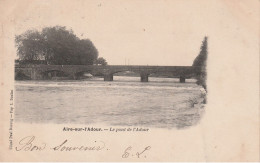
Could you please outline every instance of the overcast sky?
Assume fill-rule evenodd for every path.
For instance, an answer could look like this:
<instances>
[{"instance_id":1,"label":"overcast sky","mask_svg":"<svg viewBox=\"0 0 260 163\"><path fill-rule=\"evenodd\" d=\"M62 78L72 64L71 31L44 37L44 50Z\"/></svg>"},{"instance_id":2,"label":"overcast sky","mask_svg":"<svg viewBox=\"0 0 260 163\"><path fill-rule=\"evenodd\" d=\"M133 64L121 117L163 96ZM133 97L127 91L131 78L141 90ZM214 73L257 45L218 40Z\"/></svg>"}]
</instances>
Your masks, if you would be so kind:
<instances>
[{"instance_id":1,"label":"overcast sky","mask_svg":"<svg viewBox=\"0 0 260 163\"><path fill-rule=\"evenodd\" d=\"M245 3L239 0L235 1L209 0L145 0L141 1L137 0L125 1L121 0L115 1L89 1L85 0L71 1L29 0L22 3L10 3L6 12L8 16L6 20L10 21L10 26L13 30L8 34L9 40L14 40L14 35L22 33L29 29L42 29L43 27L59 25L72 29L77 36L81 38L90 38L98 50L100 57L104 57L110 65L124 65L125 63L133 65L169 65L178 66L191 65L195 57L198 55L203 38L207 35L209 38L209 56L211 52L211 46L214 41L216 43L222 39L228 42L226 38L231 36L229 31L242 30L238 24L242 21L246 25L245 30L256 32L257 28L251 22L250 18L245 16L255 11L254 3ZM15 55L14 41L10 45L10 47ZM10 27L4 26L5 30Z\"/></svg>"}]
</instances>

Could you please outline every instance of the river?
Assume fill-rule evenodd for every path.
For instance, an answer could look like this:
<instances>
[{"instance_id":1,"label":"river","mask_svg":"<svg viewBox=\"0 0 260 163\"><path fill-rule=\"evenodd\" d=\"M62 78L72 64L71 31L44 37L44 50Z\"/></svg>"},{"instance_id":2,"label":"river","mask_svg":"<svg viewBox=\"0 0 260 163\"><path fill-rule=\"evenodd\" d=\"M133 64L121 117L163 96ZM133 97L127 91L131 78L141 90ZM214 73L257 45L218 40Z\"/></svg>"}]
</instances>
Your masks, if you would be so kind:
<instances>
[{"instance_id":1,"label":"river","mask_svg":"<svg viewBox=\"0 0 260 163\"><path fill-rule=\"evenodd\" d=\"M197 124L203 115L204 109L204 105L201 101L202 88L196 84L194 79L186 79L186 83L179 83L179 79L167 78L155 78L151 77L147 83L140 82L140 77L130 77L114 76L114 81L110 82L104 82L102 78L95 78L88 80L70 80L66 81L62 80L58 81L49 80L35 81L15 81L15 122L36 123L77 124L84 124L88 125L103 124L113 126L136 126L162 128L185 128Z\"/></svg>"}]
</instances>

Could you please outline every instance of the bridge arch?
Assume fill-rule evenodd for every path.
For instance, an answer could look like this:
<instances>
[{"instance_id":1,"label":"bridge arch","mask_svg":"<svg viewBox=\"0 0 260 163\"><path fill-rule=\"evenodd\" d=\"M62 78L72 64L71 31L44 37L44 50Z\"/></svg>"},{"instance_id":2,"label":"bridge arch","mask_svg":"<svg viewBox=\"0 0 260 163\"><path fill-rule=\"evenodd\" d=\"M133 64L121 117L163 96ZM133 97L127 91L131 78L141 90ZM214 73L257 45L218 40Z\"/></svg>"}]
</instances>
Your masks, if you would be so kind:
<instances>
[{"instance_id":1,"label":"bridge arch","mask_svg":"<svg viewBox=\"0 0 260 163\"><path fill-rule=\"evenodd\" d=\"M113 76L118 73L123 73L122 75L129 76L140 77L140 81L143 82L148 82L148 79L149 73L144 71L140 71L139 69L135 70L126 68L127 69L123 69L115 70L111 72L104 74L104 80L107 81L113 81ZM124 73L125 71L127 73Z\"/></svg>"},{"instance_id":2,"label":"bridge arch","mask_svg":"<svg viewBox=\"0 0 260 163\"><path fill-rule=\"evenodd\" d=\"M139 71L127 70L117 70L119 71L115 71L110 74L117 75L119 74L124 75L135 76L139 76L140 74L140 72Z\"/></svg>"},{"instance_id":3,"label":"bridge arch","mask_svg":"<svg viewBox=\"0 0 260 163\"><path fill-rule=\"evenodd\" d=\"M135 78L138 77L140 77L140 72L126 69L122 70L119 70L115 71L110 74L111 75L110 78L114 78L112 77L117 76L116 79L118 81L122 81L120 80L127 81L137 81L139 80ZM126 78L121 78L124 77Z\"/></svg>"},{"instance_id":4,"label":"bridge arch","mask_svg":"<svg viewBox=\"0 0 260 163\"><path fill-rule=\"evenodd\" d=\"M31 80L31 79L30 75L29 75L22 71L16 71L15 74L15 80Z\"/></svg>"},{"instance_id":5,"label":"bridge arch","mask_svg":"<svg viewBox=\"0 0 260 163\"><path fill-rule=\"evenodd\" d=\"M149 77L155 77L170 78L178 78L179 80L179 82L184 83L186 82L186 79L190 79L194 77L194 74L192 73L187 73L187 71L183 70L173 71L169 71L165 70L163 71L152 71L149 73Z\"/></svg>"},{"instance_id":6,"label":"bridge arch","mask_svg":"<svg viewBox=\"0 0 260 163\"><path fill-rule=\"evenodd\" d=\"M75 79L84 79L99 75L101 74L98 74L91 72L93 71L87 70L81 70L76 72L73 74L73 75Z\"/></svg>"},{"instance_id":7,"label":"bridge arch","mask_svg":"<svg viewBox=\"0 0 260 163\"><path fill-rule=\"evenodd\" d=\"M42 78L42 79L46 79L44 80L49 79L71 79L71 74L67 72L57 69L51 69L53 70L49 70L43 71L41 72Z\"/></svg>"},{"instance_id":8,"label":"bridge arch","mask_svg":"<svg viewBox=\"0 0 260 163\"><path fill-rule=\"evenodd\" d=\"M113 74L123 72L131 72L139 74L140 72L141 71L130 69L132 68L124 68L122 69L117 69L110 72Z\"/></svg>"}]
</instances>

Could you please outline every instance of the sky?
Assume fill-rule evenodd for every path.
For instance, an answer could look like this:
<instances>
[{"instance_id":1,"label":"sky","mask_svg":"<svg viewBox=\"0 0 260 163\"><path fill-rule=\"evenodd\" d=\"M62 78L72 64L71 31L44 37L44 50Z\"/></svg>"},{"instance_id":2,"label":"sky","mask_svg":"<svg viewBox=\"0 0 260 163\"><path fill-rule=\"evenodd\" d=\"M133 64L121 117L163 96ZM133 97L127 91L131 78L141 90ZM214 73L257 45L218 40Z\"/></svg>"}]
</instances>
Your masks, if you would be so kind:
<instances>
[{"instance_id":1,"label":"sky","mask_svg":"<svg viewBox=\"0 0 260 163\"><path fill-rule=\"evenodd\" d=\"M9 23L4 23L2 30L9 39L9 46L13 55L16 55L16 50L14 44L14 37L30 29L35 29L40 30L45 27L54 26L58 25L67 27L67 29L72 29L77 36L81 38L87 38L91 40L99 51L99 56L105 58L110 65L156 65L187 66L192 65L192 62L199 53L201 44L204 37L208 35L209 51L209 56L211 52L211 46L214 40L219 41L222 39L228 42L236 38L230 38L230 34L235 30L241 30L241 20L246 31L253 32L258 30L251 21L250 14L255 13L256 7L254 7L256 2L245 3L245 1L239 0L235 1L215 0L140 0L124 0L101 1L77 0L73 1L65 0L58 0L54 1L48 0L26 0L21 3L21 1L14 1L17 3L9 3L6 0L5 19ZM228 36L230 40L226 39Z\"/></svg>"}]
</instances>

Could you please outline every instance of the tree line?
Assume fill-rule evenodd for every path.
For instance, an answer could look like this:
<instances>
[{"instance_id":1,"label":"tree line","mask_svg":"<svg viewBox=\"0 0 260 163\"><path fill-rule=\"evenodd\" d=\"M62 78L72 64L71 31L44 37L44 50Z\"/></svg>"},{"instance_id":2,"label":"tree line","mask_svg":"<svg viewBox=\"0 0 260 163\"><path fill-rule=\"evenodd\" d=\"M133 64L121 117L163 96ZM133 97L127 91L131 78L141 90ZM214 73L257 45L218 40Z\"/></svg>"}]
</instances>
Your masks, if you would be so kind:
<instances>
[{"instance_id":1,"label":"tree line","mask_svg":"<svg viewBox=\"0 0 260 163\"><path fill-rule=\"evenodd\" d=\"M203 41L201 46L199 55L196 57L194 61L192 66L195 66L199 68L199 70L196 75L197 83L199 85L203 86L204 89L207 90L206 79L207 81L207 63L208 51L207 47L208 49L208 45L207 41L208 39L206 36Z\"/></svg>"},{"instance_id":2,"label":"tree line","mask_svg":"<svg viewBox=\"0 0 260 163\"><path fill-rule=\"evenodd\" d=\"M98 51L90 39L80 39L74 34L72 30L67 30L66 27L56 26L54 27L44 27L41 31L33 30L28 30L20 35L15 35L15 44L17 48L17 53L19 58L19 62L26 64L41 63L43 60L46 64L57 65L91 65L96 64L103 65L107 65L106 61L103 57L98 58Z\"/></svg>"}]
</instances>

